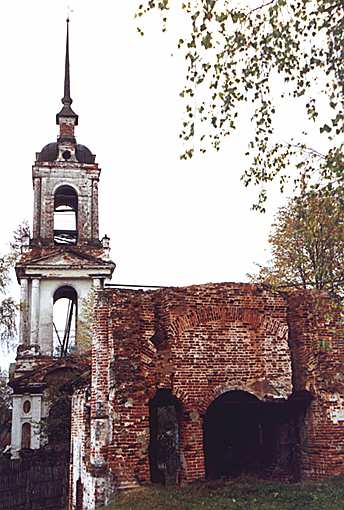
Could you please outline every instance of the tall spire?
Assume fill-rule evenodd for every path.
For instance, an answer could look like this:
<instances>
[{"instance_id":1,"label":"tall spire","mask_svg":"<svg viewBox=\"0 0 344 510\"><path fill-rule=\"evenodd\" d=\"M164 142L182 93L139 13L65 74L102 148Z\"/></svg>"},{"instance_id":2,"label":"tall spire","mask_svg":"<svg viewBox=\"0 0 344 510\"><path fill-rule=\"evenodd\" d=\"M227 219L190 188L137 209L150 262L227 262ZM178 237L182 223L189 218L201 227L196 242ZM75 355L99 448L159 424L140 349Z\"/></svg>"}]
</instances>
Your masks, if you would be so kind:
<instances>
[{"instance_id":1,"label":"tall spire","mask_svg":"<svg viewBox=\"0 0 344 510\"><path fill-rule=\"evenodd\" d=\"M66 42L65 65L64 90L64 96L61 101L62 101L63 106L60 112L56 116L56 123L59 124L60 118L64 117L75 118L75 125L79 124L78 123L78 115L73 111L71 107L72 101L70 94L70 73L69 50L69 18L67 18L66 23Z\"/></svg>"},{"instance_id":2,"label":"tall spire","mask_svg":"<svg viewBox=\"0 0 344 510\"><path fill-rule=\"evenodd\" d=\"M62 100L62 101L64 105L66 104L71 105L72 101L71 97L70 96L70 73L69 52L69 18L67 18L66 22L67 26L66 43L65 66L64 92L64 96Z\"/></svg>"}]
</instances>

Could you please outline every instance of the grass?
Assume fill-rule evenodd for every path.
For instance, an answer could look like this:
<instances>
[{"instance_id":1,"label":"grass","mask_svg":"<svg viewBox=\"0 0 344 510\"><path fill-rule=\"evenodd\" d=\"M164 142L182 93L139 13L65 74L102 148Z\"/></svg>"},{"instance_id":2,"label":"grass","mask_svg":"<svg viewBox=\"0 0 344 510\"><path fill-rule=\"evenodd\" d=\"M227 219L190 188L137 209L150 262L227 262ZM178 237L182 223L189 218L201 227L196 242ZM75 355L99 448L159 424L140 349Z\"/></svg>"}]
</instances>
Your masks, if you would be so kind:
<instances>
[{"instance_id":1,"label":"grass","mask_svg":"<svg viewBox=\"0 0 344 510\"><path fill-rule=\"evenodd\" d=\"M246 479L242 479L229 482L205 482L178 488L167 488L154 486L141 488L131 492L119 494L113 504L105 508L108 510L255 510L344 510L344 478L337 478L319 483L304 483L286 484Z\"/></svg>"}]
</instances>

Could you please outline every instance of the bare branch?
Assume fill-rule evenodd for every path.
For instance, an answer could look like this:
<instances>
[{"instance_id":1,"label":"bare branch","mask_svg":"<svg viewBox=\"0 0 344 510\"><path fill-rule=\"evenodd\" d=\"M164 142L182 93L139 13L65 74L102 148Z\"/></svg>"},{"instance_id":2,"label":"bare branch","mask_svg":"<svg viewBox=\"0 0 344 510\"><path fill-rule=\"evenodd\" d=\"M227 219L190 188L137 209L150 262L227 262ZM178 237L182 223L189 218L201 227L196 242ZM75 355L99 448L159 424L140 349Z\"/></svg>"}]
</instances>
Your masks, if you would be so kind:
<instances>
[{"instance_id":1,"label":"bare branch","mask_svg":"<svg viewBox=\"0 0 344 510\"><path fill-rule=\"evenodd\" d=\"M258 6L250 11L249 12L248 14L250 14L258 10L260 10L270 5L275 3L276 1L277 0L272 0L268 2L259 6Z\"/></svg>"}]
</instances>

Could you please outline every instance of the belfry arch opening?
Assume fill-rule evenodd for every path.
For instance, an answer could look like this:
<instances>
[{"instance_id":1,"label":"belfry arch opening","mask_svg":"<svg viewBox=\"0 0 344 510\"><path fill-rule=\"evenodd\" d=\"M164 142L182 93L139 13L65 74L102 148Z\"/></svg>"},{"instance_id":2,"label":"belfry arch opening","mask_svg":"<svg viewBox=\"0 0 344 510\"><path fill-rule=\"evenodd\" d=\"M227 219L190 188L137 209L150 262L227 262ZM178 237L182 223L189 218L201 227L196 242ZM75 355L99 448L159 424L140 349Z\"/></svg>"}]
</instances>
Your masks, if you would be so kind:
<instances>
[{"instance_id":1,"label":"belfry arch opening","mask_svg":"<svg viewBox=\"0 0 344 510\"><path fill-rule=\"evenodd\" d=\"M78 233L77 229L78 219L78 196L76 191L70 186L65 185L60 187L55 191L54 198L54 242L57 244L76 244L78 239Z\"/></svg>"},{"instance_id":2,"label":"belfry arch opening","mask_svg":"<svg viewBox=\"0 0 344 510\"><path fill-rule=\"evenodd\" d=\"M236 390L225 393L212 402L205 414L203 427L206 476L210 479L230 478L242 475L251 475L261 477L273 477L281 479L299 479L299 462L298 455L300 440L300 430L302 429L305 412L310 401L309 396L292 397L288 400L280 399L273 401L261 401L256 397L248 392Z\"/></svg>"},{"instance_id":3,"label":"belfry arch opening","mask_svg":"<svg viewBox=\"0 0 344 510\"><path fill-rule=\"evenodd\" d=\"M63 357L71 353L75 348L77 324L77 294L74 288L70 286L62 286L55 291L53 299L53 356Z\"/></svg>"},{"instance_id":4,"label":"belfry arch opening","mask_svg":"<svg viewBox=\"0 0 344 510\"><path fill-rule=\"evenodd\" d=\"M150 412L150 432L149 455L151 479L152 483L159 483L165 485L172 485L177 484L179 480L180 464L180 423L182 411L182 407L178 400L169 389L158 389L154 398L150 400L149 406Z\"/></svg>"}]
</instances>

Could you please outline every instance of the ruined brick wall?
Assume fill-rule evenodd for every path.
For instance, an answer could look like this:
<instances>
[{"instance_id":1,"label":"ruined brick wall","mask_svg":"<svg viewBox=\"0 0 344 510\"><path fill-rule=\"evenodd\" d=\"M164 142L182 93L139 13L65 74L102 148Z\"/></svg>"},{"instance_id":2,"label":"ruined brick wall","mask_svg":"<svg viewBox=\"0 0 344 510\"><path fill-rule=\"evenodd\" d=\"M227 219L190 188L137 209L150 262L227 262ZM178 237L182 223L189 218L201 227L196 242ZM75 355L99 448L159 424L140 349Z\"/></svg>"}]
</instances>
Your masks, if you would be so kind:
<instances>
[{"instance_id":1,"label":"ruined brick wall","mask_svg":"<svg viewBox=\"0 0 344 510\"><path fill-rule=\"evenodd\" d=\"M94 325L95 333L93 337L91 359L91 383L75 389L72 402L72 420L71 443L72 450L70 470L69 509L82 508L92 508L105 505L109 502L115 490L112 473L108 466L108 449L112 439L111 428L111 421L109 411L109 376L111 353L110 347L112 343L110 335L111 329L111 310L106 292L99 292L95 305L96 315Z\"/></svg>"},{"instance_id":2,"label":"ruined brick wall","mask_svg":"<svg viewBox=\"0 0 344 510\"><path fill-rule=\"evenodd\" d=\"M289 304L288 317L290 332L290 343L293 355L293 376L295 391L307 391L312 395L313 400L307 412L301 436L301 476L306 479L320 479L325 477L338 475L344 473L344 368L343 364L344 356L343 330L340 321L339 308L325 295L310 291L299 291L292 294L288 300Z\"/></svg>"},{"instance_id":3,"label":"ruined brick wall","mask_svg":"<svg viewBox=\"0 0 344 510\"><path fill-rule=\"evenodd\" d=\"M69 509L78 508L79 503L78 498L78 484L82 483L83 491L82 496L84 507L92 509L95 505L95 499L94 482L91 475L88 470L90 458L90 396L88 386L77 388L74 392L72 400L71 435L71 456L74 462L70 465L69 488L70 493L69 500Z\"/></svg>"},{"instance_id":4,"label":"ruined brick wall","mask_svg":"<svg viewBox=\"0 0 344 510\"><path fill-rule=\"evenodd\" d=\"M150 481L149 449L150 433L150 403L158 389L168 389L181 405L180 436L181 479L188 482L205 477L203 442L203 418L209 406L218 396L233 390L240 390L255 396L261 401L295 402L305 393L313 398L301 429L299 458L302 478L319 478L343 472L343 459L344 442L342 437L344 413L341 364L344 352L336 316L327 298L307 292L283 295L248 284L209 284L182 288L169 288L148 292L120 289L110 289L99 291L95 306L95 319L93 328L92 371L90 406L89 456L82 460L86 493L93 494L95 505L106 503L117 488L125 489ZM73 434L86 438L85 430L74 429Z\"/></svg>"},{"instance_id":5,"label":"ruined brick wall","mask_svg":"<svg viewBox=\"0 0 344 510\"><path fill-rule=\"evenodd\" d=\"M166 289L152 292L113 290L100 293L97 309L92 366L91 441L91 464L107 465L116 486L124 488L150 480L148 452L149 436L149 402L159 388L169 388L182 404L183 414L181 426L181 448L184 480L190 481L204 477L202 417L213 400L222 393L236 389L249 392L261 399L286 399L292 391L290 354L287 339L286 300L278 295L247 284L211 284L209 285Z\"/></svg>"}]
</instances>

